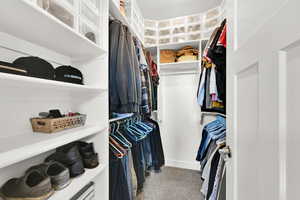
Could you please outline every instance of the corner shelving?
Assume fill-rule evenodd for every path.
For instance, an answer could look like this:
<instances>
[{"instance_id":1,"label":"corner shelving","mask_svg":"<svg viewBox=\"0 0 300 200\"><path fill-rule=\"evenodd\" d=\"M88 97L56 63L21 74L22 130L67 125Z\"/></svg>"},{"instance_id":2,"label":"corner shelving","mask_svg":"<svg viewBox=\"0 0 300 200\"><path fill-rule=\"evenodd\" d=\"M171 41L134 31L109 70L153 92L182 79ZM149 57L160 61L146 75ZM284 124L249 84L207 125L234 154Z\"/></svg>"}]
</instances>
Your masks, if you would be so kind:
<instances>
[{"instance_id":1,"label":"corner shelving","mask_svg":"<svg viewBox=\"0 0 300 200\"><path fill-rule=\"evenodd\" d=\"M100 164L97 168L93 169L86 169L85 173L81 176L77 178L72 179L72 181L70 185L64 189L60 191L56 191L49 199L50 200L55 200L70 199L78 192L78 188L82 188L94 179L104 171L107 167L107 165Z\"/></svg>"},{"instance_id":2,"label":"corner shelving","mask_svg":"<svg viewBox=\"0 0 300 200\"><path fill-rule=\"evenodd\" d=\"M132 24L128 18L129 17L124 16L119 9L119 8L114 0L109 0L109 10L111 15L116 19L120 21L129 28L131 32L135 34L136 38L137 37L143 44L144 42L143 38L141 38L140 34L138 34Z\"/></svg>"},{"instance_id":3,"label":"corner shelving","mask_svg":"<svg viewBox=\"0 0 300 200\"><path fill-rule=\"evenodd\" d=\"M24 160L40 154L56 148L63 145L104 131L107 129L99 126L87 126L89 125L83 127L71 129L57 133L53 134L35 133L30 132L30 133L20 135L12 137L1 138L0 143L0 169L13 164Z\"/></svg>"},{"instance_id":4,"label":"corner shelving","mask_svg":"<svg viewBox=\"0 0 300 200\"><path fill-rule=\"evenodd\" d=\"M1 2L0 11L1 15L0 22L1 31L14 36L28 41L52 50L58 53L77 59L85 59L95 57L107 52L99 46L69 27L59 20L36 5L25 0L10 0Z\"/></svg>"}]
</instances>

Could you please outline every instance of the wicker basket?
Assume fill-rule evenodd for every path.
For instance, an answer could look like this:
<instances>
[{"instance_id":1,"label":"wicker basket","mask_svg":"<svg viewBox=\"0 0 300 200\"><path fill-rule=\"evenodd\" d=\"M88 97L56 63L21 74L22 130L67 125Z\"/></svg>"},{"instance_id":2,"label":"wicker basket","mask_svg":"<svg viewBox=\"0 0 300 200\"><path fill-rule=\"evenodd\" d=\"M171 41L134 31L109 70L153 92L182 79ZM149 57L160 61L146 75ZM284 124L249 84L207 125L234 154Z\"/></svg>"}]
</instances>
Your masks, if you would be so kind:
<instances>
[{"instance_id":1,"label":"wicker basket","mask_svg":"<svg viewBox=\"0 0 300 200\"><path fill-rule=\"evenodd\" d=\"M72 128L81 127L79 126L84 126L86 121L86 115L79 115L71 117L53 118L31 118L31 122L33 131L36 132L49 133L53 133L61 131Z\"/></svg>"}]
</instances>

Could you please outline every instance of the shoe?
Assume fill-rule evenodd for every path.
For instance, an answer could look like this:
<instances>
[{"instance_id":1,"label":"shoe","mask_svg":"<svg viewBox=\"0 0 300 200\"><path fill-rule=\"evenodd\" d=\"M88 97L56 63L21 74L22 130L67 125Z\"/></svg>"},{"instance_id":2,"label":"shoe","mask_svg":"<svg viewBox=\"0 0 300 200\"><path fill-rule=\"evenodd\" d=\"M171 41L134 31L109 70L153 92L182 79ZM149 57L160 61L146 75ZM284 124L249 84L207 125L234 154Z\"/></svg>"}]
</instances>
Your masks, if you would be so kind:
<instances>
[{"instance_id":1,"label":"shoe","mask_svg":"<svg viewBox=\"0 0 300 200\"><path fill-rule=\"evenodd\" d=\"M46 158L45 162L47 162L56 161L61 163L66 167L68 168L70 173L70 177L73 178L83 174L85 172L83 162L77 147L76 143L71 143L58 148L57 148L55 153Z\"/></svg>"},{"instance_id":2,"label":"shoe","mask_svg":"<svg viewBox=\"0 0 300 200\"><path fill-rule=\"evenodd\" d=\"M58 162L54 161L53 162L47 163L43 163L39 165L34 166L28 169L27 172L29 172L33 170L36 170L45 175L50 177L52 186L55 190L60 190L68 186L70 183L71 182L70 177L69 169L67 168L62 164Z\"/></svg>"},{"instance_id":3,"label":"shoe","mask_svg":"<svg viewBox=\"0 0 300 200\"><path fill-rule=\"evenodd\" d=\"M93 143L89 143L83 142L79 141L81 142L77 142L78 147L84 164L84 167L89 169L96 168L99 164L99 158L97 153L95 153L94 147Z\"/></svg>"},{"instance_id":4,"label":"shoe","mask_svg":"<svg viewBox=\"0 0 300 200\"><path fill-rule=\"evenodd\" d=\"M1 191L1 195L4 200L46 200L55 192L52 188L50 177L44 176L46 175L42 173L38 170L32 170L20 178L14 178L9 180L2 186Z\"/></svg>"}]
</instances>

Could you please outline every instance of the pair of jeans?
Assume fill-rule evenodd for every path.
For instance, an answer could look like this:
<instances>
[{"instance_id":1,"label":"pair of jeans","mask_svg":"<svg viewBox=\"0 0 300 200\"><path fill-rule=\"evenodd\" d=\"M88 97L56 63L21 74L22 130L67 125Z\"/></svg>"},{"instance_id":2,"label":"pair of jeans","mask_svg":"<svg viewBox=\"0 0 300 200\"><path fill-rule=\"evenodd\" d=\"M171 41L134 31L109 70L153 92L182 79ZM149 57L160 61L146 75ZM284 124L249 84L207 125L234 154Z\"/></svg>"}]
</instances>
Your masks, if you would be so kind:
<instances>
[{"instance_id":1,"label":"pair of jeans","mask_svg":"<svg viewBox=\"0 0 300 200\"><path fill-rule=\"evenodd\" d=\"M139 143L134 144L131 150L132 152L132 156L135 173L137 177L137 181L138 189L137 187L138 192L142 190L145 180L145 163L143 150L141 142L137 142Z\"/></svg>"},{"instance_id":2,"label":"pair of jeans","mask_svg":"<svg viewBox=\"0 0 300 200\"><path fill-rule=\"evenodd\" d=\"M131 169L129 163L130 158L129 158L131 155L130 149L127 154L127 155L124 156L121 160L123 166L124 172L127 182L129 194L130 200L133 200L133 187L132 178Z\"/></svg>"},{"instance_id":3,"label":"pair of jeans","mask_svg":"<svg viewBox=\"0 0 300 200\"><path fill-rule=\"evenodd\" d=\"M112 200L131 200L129 190L128 183L124 168L122 162L122 160L117 158L110 152L109 159L110 157L109 166L109 199Z\"/></svg>"},{"instance_id":4,"label":"pair of jeans","mask_svg":"<svg viewBox=\"0 0 300 200\"><path fill-rule=\"evenodd\" d=\"M145 166L146 170L151 169L152 167L152 158L151 149L150 138L149 136L145 138L142 142L143 150L145 161Z\"/></svg>"},{"instance_id":5,"label":"pair of jeans","mask_svg":"<svg viewBox=\"0 0 300 200\"><path fill-rule=\"evenodd\" d=\"M205 156L205 154L208 148L211 141L212 140L217 140L217 139L225 137L226 133L226 119L220 116L217 116L217 119L214 121L210 123L205 126L202 133L202 137L196 160L199 161L201 161Z\"/></svg>"}]
</instances>

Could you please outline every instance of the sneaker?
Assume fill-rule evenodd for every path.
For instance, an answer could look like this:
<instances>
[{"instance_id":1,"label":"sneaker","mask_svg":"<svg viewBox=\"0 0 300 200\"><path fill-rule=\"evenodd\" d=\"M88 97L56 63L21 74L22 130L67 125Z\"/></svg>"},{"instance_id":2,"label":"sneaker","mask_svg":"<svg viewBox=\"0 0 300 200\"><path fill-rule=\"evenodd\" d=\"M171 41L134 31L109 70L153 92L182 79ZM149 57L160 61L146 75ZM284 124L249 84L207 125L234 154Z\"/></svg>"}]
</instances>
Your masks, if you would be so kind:
<instances>
[{"instance_id":1,"label":"sneaker","mask_svg":"<svg viewBox=\"0 0 300 200\"><path fill-rule=\"evenodd\" d=\"M38 170L32 170L20 178L14 178L9 180L2 186L1 191L1 195L4 200L46 200L55 192L52 188L50 177L49 177L42 173Z\"/></svg>"},{"instance_id":2,"label":"sneaker","mask_svg":"<svg viewBox=\"0 0 300 200\"><path fill-rule=\"evenodd\" d=\"M61 163L66 167L68 168L70 173L70 177L73 178L83 174L85 172L84 167L77 145L75 143L71 143L58 148L57 148L55 153L46 158L45 162L56 161Z\"/></svg>"},{"instance_id":3,"label":"sneaker","mask_svg":"<svg viewBox=\"0 0 300 200\"><path fill-rule=\"evenodd\" d=\"M84 167L89 169L96 168L99 164L99 158L97 153L95 153L94 147L93 143L79 142L77 142L78 147L84 164Z\"/></svg>"},{"instance_id":4,"label":"sneaker","mask_svg":"<svg viewBox=\"0 0 300 200\"><path fill-rule=\"evenodd\" d=\"M51 179L52 188L53 188L56 190L60 190L66 187L70 184L70 174L68 168L67 168L62 164L58 162L54 161L53 162L47 163L43 163L39 165L34 166L28 169L27 172L29 172L32 170L37 170L45 175L50 177Z\"/></svg>"}]
</instances>

